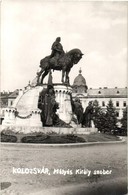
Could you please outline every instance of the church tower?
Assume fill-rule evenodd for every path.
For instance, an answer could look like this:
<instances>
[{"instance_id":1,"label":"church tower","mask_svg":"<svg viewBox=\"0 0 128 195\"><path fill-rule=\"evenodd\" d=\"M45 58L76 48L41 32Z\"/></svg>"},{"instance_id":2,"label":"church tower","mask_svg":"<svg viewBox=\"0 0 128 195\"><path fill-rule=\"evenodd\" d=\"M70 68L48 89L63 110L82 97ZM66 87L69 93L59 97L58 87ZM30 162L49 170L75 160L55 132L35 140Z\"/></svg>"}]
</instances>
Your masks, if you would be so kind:
<instances>
[{"instance_id":1,"label":"church tower","mask_svg":"<svg viewBox=\"0 0 128 195\"><path fill-rule=\"evenodd\" d=\"M87 87L85 78L82 76L82 72L81 68L80 68L78 76L74 79L73 86L72 85L73 93L81 94L84 93L88 93L87 92L88 87Z\"/></svg>"},{"instance_id":2,"label":"church tower","mask_svg":"<svg viewBox=\"0 0 128 195\"><path fill-rule=\"evenodd\" d=\"M82 72L81 68L80 68L78 76L75 78L72 86L72 95L73 99L78 98L79 98L81 102L84 109L85 109L87 102L86 103L87 99L87 91L88 87L87 87L85 78L82 76Z\"/></svg>"}]
</instances>

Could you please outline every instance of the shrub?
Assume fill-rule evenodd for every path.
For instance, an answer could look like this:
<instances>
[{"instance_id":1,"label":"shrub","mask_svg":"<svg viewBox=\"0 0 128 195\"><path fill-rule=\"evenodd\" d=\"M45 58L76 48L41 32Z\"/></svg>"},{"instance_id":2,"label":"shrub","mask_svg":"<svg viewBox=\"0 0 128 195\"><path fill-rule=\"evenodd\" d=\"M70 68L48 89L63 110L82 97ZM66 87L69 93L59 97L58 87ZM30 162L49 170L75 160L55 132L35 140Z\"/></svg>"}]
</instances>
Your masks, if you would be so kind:
<instances>
[{"instance_id":1,"label":"shrub","mask_svg":"<svg viewBox=\"0 0 128 195\"><path fill-rule=\"evenodd\" d=\"M14 142L12 143L17 142L17 137L16 136L4 134L5 133L1 132L1 142Z\"/></svg>"},{"instance_id":2,"label":"shrub","mask_svg":"<svg viewBox=\"0 0 128 195\"><path fill-rule=\"evenodd\" d=\"M72 134L64 135L58 135L54 134L56 135L48 135L32 136L26 136L21 139L22 142L25 143L48 143L46 144L54 143L58 144L60 143L64 144L62 143L72 143L85 142L84 138L76 136L77 135L70 135Z\"/></svg>"},{"instance_id":3,"label":"shrub","mask_svg":"<svg viewBox=\"0 0 128 195\"><path fill-rule=\"evenodd\" d=\"M24 143L41 143L46 139L48 139L46 138L50 136L46 135L41 134L43 135L39 134L41 135L31 136L26 136L21 139L21 142Z\"/></svg>"}]
</instances>

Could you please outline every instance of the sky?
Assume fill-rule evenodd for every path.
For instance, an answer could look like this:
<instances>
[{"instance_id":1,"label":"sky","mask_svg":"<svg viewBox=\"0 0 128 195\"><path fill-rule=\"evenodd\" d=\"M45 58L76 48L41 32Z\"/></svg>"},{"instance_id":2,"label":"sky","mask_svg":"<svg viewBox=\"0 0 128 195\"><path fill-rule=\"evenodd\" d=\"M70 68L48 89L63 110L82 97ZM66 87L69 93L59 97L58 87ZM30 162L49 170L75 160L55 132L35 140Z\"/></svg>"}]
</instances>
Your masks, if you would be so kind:
<instances>
[{"instance_id":1,"label":"sky","mask_svg":"<svg viewBox=\"0 0 128 195\"><path fill-rule=\"evenodd\" d=\"M70 84L73 84L73 80L78 75L80 67L82 70L82 74L86 80L87 86L92 88L107 87L123 87L127 86L127 11L128 13L127 2L117 1L77 1L55 0L51 1L39 0L3 0L1 3L1 90L10 91L17 89L22 89L27 85L29 80L31 81L36 77L36 72L40 70L39 66L40 60L46 56L51 54L51 46L57 36L61 37L61 43L65 51L68 51L75 48L78 48L85 54L78 64L74 65L70 73ZM61 71L54 71L53 76L53 83L60 83L61 77ZM43 81L47 83L47 78Z\"/></svg>"}]
</instances>

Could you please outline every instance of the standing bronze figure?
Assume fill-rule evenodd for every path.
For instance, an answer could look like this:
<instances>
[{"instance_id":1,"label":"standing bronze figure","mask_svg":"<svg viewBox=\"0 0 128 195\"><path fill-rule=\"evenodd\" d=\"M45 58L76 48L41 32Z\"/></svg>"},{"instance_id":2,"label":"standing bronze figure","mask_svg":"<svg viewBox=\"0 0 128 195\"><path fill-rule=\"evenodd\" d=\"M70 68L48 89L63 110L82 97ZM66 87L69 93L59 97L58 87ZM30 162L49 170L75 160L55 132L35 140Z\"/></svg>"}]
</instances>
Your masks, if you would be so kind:
<instances>
[{"instance_id":1,"label":"standing bronze figure","mask_svg":"<svg viewBox=\"0 0 128 195\"><path fill-rule=\"evenodd\" d=\"M91 100L88 104L88 106L87 106L83 115L83 119L82 126L85 127L91 127L91 122L93 118L93 106Z\"/></svg>"}]
</instances>

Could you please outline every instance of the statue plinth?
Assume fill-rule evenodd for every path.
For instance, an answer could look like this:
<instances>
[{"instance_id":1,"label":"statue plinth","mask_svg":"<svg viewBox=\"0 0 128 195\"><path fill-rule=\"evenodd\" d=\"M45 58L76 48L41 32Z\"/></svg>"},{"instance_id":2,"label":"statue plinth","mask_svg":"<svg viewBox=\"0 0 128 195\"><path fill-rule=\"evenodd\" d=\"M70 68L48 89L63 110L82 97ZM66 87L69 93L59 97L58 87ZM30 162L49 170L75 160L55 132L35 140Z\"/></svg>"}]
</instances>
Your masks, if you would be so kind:
<instances>
[{"instance_id":1,"label":"statue plinth","mask_svg":"<svg viewBox=\"0 0 128 195\"><path fill-rule=\"evenodd\" d=\"M59 84L54 84L54 88L55 92L56 100L59 104L59 109L57 110L57 114L58 114L60 119L67 123L70 123L72 118L72 112L71 101L70 96L72 92L72 88L68 85L61 84L57 83Z\"/></svg>"},{"instance_id":2,"label":"statue plinth","mask_svg":"<svg viewBox=\"0 0 128 195\"><path fill-rule=\"evenodd\" d=\"M40 115L41 111L42 110L38 109L38 104L39 94L42 90L43 89L47 87L46 85L42 85L42 86L31 87L31 88L25 91L22 91L16 99L13 105L13 107L6 108L4 111L5 113L5 117L2 123L3 128L7 126L11 126L20 127L18 126L27 127L36 127L40 128L44 126L43 125L41 121L41 117ZM71 122L72 114L72 109L71 104L70 95L72 92L72 88L69 86L68 86L61 84L55 84L54 86L56 101L57 102L59 103L59 108L57 111L57 113L60 119L67 123L69 123Z\"/></svg>"}]
</instances>

